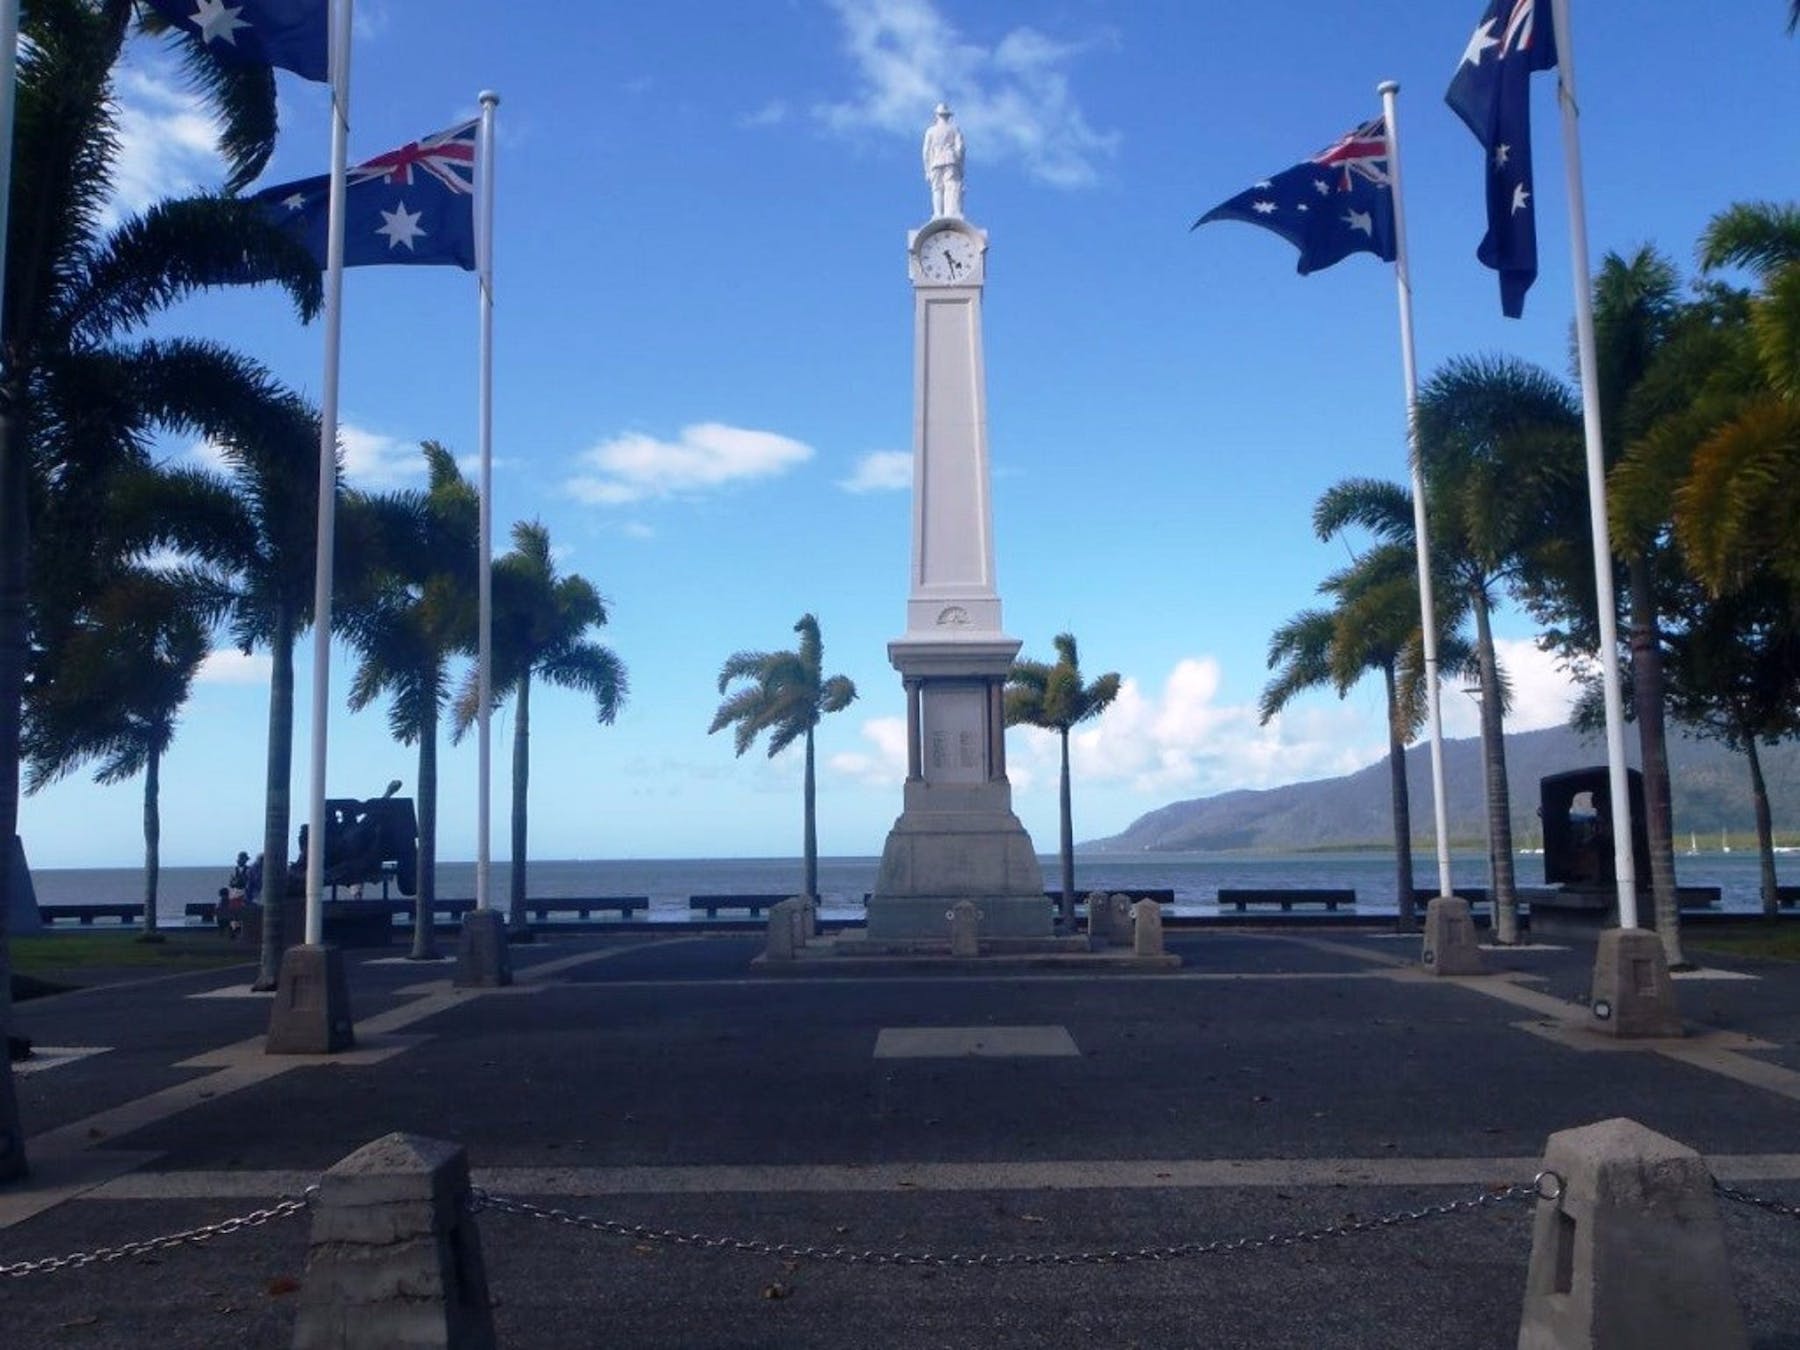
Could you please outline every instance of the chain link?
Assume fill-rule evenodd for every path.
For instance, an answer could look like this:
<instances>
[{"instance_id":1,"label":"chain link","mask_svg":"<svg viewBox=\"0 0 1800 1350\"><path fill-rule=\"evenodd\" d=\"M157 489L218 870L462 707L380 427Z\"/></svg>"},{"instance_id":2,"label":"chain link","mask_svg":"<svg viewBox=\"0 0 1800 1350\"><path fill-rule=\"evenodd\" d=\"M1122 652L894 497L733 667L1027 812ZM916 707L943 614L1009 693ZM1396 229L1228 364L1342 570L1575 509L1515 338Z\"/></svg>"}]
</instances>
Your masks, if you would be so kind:
<instances>
[{"instance_id":1,"label":"chain link","mask_svg":"<svg viewBox=\"0 0 1800 1350\"><path fill-rule=\"evenodd\" d=\"M1121 1265L1276 1249L1311 1243L1479 1209L1539 1195L1536 1181L1490 1189L1474 1197L1367 1219L1352 1219L1310 1230L1133 1249L1063 1253L947 1253L862 1250L771 1242L763 1240L689 1234L550 1208L472 1188L471 1208L543 1220L622 1238L702 1250L725 1250L739 1253L872 1266L958 1268L997 1268L1038 1266Z\"/></svg>"},{"instance_id":2,"label":"chain link","mask_svg":"<svg viewBox=\"0 0 1800 1350\"><path fill-rule=\"evenodd\" d=\"M214 1223L176 1233L60 1256L0 1265L0 1278L16 1278L117 1261L182 1245L203 1243L215 1237L226 1236L300 1213L308 1209L317 1188L309 1186L301 1197L283 1199L269 1207Z\"/></svg>"},{"instance_id":3,"label":"chain link","mask_svg":"<svg viewBox=\"0 0 1800 1350\"><path fill-rule=\"evenodd\" d=\"M1727 1199L1789 1218L1800 1218L1800 1207L1734 1188L1719 1181L1715 1178L1713 1184L1717 1194Z\"/></svg>"}]
</instances>

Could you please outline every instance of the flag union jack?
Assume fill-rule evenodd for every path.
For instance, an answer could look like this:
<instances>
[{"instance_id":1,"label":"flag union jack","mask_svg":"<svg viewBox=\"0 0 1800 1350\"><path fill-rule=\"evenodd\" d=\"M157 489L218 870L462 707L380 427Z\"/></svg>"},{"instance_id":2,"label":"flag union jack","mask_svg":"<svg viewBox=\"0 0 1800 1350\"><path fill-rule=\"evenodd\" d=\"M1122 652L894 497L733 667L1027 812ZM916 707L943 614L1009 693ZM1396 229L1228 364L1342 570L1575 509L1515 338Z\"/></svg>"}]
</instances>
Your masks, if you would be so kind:
<instances>
[{"instance_id":1,"label":"flag union jack","mask_svg":"<svg viewBox=\"0 0 1800 1350\"><path fill-rule=\"evenodd\" d=\"M349 170L348 181L352 187L379 179L390 185L413 187L416 173L430 175L452 193L473 194L479 121L473 120L460 126L419 140L366 161Z\"/></svg>"},{"instance_id":2,"label":"flag union jack","mask_svg":"<svg viewBox=\"0 0 1800 1350\"><path fill-rule=\"evenodd\" d=\"M1388 152L1384 118L1376 118L1360 126L1314 157L1312 163L1342 168L1339 191L1351 191L1353 175L1379 187L1389 187Z\"/></svg>"}]
</instances>

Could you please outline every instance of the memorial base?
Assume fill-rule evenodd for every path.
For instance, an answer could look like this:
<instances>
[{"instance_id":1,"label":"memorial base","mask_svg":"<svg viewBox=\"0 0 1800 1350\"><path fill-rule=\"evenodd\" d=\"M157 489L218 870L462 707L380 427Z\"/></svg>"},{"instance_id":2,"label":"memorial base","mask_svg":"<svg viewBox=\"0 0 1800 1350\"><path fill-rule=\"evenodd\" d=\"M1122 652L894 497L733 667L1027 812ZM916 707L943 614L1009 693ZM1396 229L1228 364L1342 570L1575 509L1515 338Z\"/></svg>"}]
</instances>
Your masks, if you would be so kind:
<instances>
[{"instance_id":1,"label":"memorial base","mask_svg":"<svg viewBox=\"0 0 1800 1350\"><path fill-rule=\"evenodd\" d=\"M888 835L875 890L868 904L867 933L870 940L948 940L950 911L957 902L967 900L976 904L980 938L1047 938L1053 935L1052 904L1045 895L1042 868L1026 831L1010 809L1010 787L1004 782L970 786L942 786L916 782L905 785L905 810Z\"/></svg>"},{"instance_id":2,"label":"memorial base","mask_svg":"<svg viewBox=\"0 0 1800 1350\"><path fill-rule=\"evenodd\" d=\"M302 944L287 948L283 954L265 1048L267 1054L331 1054L354 1047L355 1037L342 954L336 947Z\"/></svg>"},{"instance_id":3,"label":"memorial base","mask_svg":"<svg viewBox=\"0 0 1800 1350\"><path fill-rule=\"evenodd\" d=\"M513 981L505 920L500 911L490 908L472 910L464 919L453 983L458 988L489 988L509 986Z\"/></svg>"}]
</instances>

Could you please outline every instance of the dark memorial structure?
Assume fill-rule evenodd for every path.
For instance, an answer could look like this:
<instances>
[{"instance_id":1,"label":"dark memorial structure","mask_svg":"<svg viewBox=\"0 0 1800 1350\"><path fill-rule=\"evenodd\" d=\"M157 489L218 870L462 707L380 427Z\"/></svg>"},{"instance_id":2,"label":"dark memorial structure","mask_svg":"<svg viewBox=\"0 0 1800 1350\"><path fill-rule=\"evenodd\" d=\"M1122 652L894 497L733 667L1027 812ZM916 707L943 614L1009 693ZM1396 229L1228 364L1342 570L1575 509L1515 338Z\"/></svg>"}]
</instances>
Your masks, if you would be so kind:
<instances>
[{"instance_id":1,"label":"dark memorial structure","mask_svg":"<svg viewBox=\"0 0 1800 1350\"><path fill-rule=\"evenodd\" d=\"M1593 936L1599 928L1618 925L1617 874L1608 767L1601 765L1549 775L1540 780L1540 815L1542 824L1544 878L1547 885L1561 888L1552 895L1534 895L1531 901L1531 927L1535 936ZM1627 768L1627 792L1631 818L1629 824L1636 890L1645 895L1649 884L1649 852L1641 772ZM1653 921L1652 906L1639 905L1639 922L1648 925Z\"/></svg>"}]
</instances>

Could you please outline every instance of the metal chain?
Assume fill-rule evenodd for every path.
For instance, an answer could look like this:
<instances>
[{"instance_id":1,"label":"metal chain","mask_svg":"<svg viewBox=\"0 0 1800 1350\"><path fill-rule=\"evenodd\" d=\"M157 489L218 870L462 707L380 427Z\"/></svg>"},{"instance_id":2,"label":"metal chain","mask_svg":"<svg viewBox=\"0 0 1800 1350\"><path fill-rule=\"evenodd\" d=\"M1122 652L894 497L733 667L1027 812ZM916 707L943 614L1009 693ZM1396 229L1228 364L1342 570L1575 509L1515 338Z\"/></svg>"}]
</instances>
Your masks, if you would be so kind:
<instances>
[{"instance_id":1,"label":"metal chain","mask_svg":"<svg viewBox=\"0 0 1800 1350\"><path fill-rule=\"evenodd\" d=\"M0 1277L15 1278L117 1261L186 1244L197 1244L301 1213L308 1208L316 1189L309 1186L301 1197L283 1199L270 1207L214 1223L176 1233L60 1256L0 1265Z\"/></svg>"},{"instance_id":2,"label":"metal chain","mask_svg":"<svg viewBox=\"0 0 1800 1350\"><path fill-rule=\"evenodd\" d=\"M1791 1205L1766 1197L1760 1196L1728 1186L1715 1178L1713 1184L1715 1190L1721 1197L1789 1218L1800 1218L1800 1206Z\"/></svg>"},{"instance_id":3,"label":"metal chain","mask_svg":"<svg viewBox=\"0 0 1800 1350\"><path fill-rule=\"evenodd\" d=\"M749 1254L877 1266L925 1266L943 1268L984 1268L1087 1265L1120 1265L1283 1248L1392 1227L1540 1195L1540 1182L1535 1181L1488 1190L1474 1197L1367 1219L1352 1219L1314 1229L1252 1237L1123 1250L1052 1253L1019 1252L996 1254L858 1251L842 1247L829 1248L679 1232L620 1222L538 1205L472 1188L471 1207L476 1212L484 1209L581 1228L613 1236L703 1250L725 1250Z\"/></svg>"}]
</instances>

